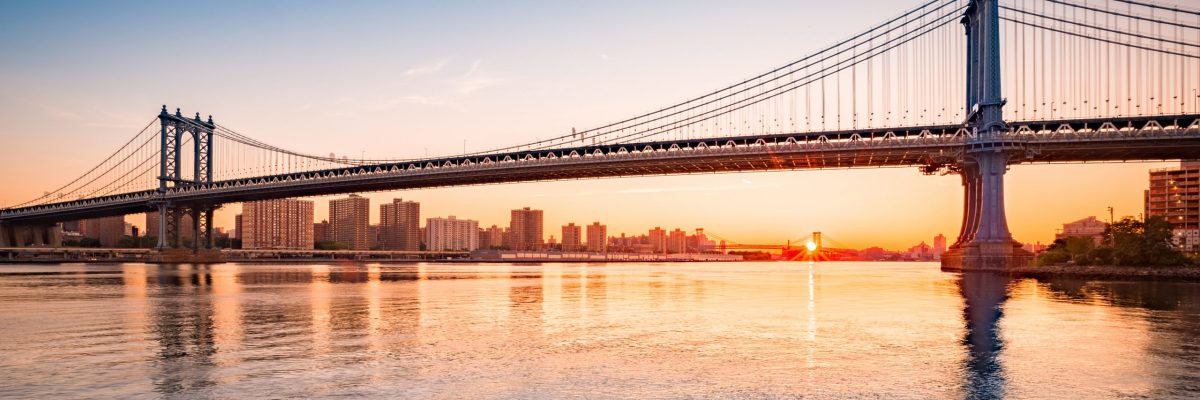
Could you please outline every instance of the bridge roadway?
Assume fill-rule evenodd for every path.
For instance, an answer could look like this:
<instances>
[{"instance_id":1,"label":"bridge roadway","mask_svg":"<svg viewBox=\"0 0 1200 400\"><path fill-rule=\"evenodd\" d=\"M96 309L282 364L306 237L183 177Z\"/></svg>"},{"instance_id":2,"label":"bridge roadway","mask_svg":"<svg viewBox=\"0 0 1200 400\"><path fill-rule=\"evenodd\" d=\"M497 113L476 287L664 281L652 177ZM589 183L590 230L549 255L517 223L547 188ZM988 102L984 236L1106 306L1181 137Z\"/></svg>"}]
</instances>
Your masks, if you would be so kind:
<instances>
[{"instance_id":1,"label":"bridge roadway","mask_svg":"<svg viewBox=\"0 0 1200 400\"><path fill-rule=\"evenodd\" d=\"M954 125L690 139L571 147L447 157L217 181L207 184L170 188L164 193L151 190L21 208L0 210L0 223L42 223L155 211L154 203L167 202L174 204L219 204L268 199L359 192L500 183L631 176L839 168L952 165L969 149L996 148L1016 154L1009 163L1132 161L1200 158L1200 114L1010 123L1007 133L998 137L978 138L961 126Z\"/></svg>"}]
</instances>

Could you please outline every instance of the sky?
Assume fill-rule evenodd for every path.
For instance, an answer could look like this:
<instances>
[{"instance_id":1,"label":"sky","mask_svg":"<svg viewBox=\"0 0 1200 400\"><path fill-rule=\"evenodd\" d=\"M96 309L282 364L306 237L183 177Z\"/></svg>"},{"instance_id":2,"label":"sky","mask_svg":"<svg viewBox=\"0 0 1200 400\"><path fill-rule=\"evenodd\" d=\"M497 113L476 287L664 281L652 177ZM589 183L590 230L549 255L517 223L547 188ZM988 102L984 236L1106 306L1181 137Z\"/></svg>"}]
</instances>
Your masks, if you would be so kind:
<instances>
[{"instance_id":1,"label":"sky","mask_svg":"<svg viewBox=\"0 0 1200 400\"><path fill-rule=\"evenodd\" d=\"M212 116L218 123L265 142L307 153L386 159L449 154L527 142L609 122L698 95L782 65L913 7L915 2L852 0L837 1L469 2L321 2L281 1L180 3L115 1L0 2L0 151L0 207L21 203L76 177L126 141L155 116L162 105ZM396 197L421 202L423 217L453 216L478 220L482 226L508 225L509 210L527 206L545 210L546 235L558 236L562 224L604 222L612 233L640 234L653 227L695 229L738 243L780 243L821 231L832 246L901 249L943 234L954 240L962 214L962 190L958 176L923 176L914 167L597 179L371 193L373 221L378 219L378 204ZM1008 222L1017 240L1048 243L1062 223L1093 216L1105 219L1110 205L1118 216L1140 214L1149 169L1167 167L1174 163L1014 165L1006 180ZM218 212L217 225L230 227L239 205L227 205ZM326 217L328 197L315 198L317 221Z\"/></svg>"}]
</instances>

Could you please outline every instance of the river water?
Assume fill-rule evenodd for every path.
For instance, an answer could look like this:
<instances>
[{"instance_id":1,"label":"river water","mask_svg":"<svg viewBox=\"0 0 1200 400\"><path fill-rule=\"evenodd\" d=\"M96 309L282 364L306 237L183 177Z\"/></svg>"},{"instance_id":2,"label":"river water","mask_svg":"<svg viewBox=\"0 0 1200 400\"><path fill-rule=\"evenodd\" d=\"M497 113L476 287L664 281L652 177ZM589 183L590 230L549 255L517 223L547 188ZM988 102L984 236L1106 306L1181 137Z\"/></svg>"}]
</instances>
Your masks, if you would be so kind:
<instances>
[{"instance_id":1,"label":"river water","mask_svg":"<svg viewBox=\"0 0 1200 400\"><path fill-rule=\"evenodd\" d=\"M388 264L159 266L138 264L100 265L0 265L0 398L297 398L328 397L423 398L1057 398L1195 398L1200 396L1200 284L1011 279L994 275L942 273L933 263L691 263L683 264Z\"/></svg>"}]
</instances>

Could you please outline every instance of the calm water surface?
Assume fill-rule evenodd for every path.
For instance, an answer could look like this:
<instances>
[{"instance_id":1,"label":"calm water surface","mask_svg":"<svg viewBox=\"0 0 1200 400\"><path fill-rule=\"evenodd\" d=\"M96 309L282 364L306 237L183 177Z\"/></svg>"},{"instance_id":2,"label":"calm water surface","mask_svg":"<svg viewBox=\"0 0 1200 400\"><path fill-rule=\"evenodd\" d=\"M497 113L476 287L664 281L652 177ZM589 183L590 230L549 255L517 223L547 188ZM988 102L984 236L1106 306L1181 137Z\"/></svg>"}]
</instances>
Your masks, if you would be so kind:
<instances>
[{"instance_id":1,"label":"calm water surface","mask_svg":"<svg viewBox=\"0 0 1200 400\"><path fill-rule=\"evenodd\" d=\"M298 398L325 397L446 398L1200 398L1200 284L1014 280L996 276L941 273L933 263L698 263L694 264L557 264L535 265L460 264L159 266L131 265L0 266L0 398Z\"/></svg>"}]
</instances>

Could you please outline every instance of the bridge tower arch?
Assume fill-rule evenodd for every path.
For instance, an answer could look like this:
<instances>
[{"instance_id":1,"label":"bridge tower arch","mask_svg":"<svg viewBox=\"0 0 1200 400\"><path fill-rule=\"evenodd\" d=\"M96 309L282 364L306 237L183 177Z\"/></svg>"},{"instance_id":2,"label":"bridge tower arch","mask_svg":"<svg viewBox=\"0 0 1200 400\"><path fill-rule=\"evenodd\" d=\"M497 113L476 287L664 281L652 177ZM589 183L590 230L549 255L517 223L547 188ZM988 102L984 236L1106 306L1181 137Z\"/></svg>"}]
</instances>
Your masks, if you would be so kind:
<instances>
[{"instance_id":1,"label":"bridge tower arch","mask_svg":"<svg viewBox=\"0 0 1200 400\"><path fill-rule=\"evenodd\" d=\"M971 0L961 20L967 35L966 86L966 125L973 132L963 153L954 169L961 175L964 189L964 211L961 229L956 241L942 259L942 270L998 270L1027 265L1032 256L1013 239L1007 224L1004 201L1004 177L1011 159L1024 150L1023 144L1005 134L1007 127L1003 117L1004 99L1001 95L1000 29L998 0Z\"/></svg>"},{"instance_id":2,"label":"bridge tower arch","mask_svg":"<svg viewBox=\"0 0 1200 400\"><path fill-rule=\"evenodd\" d=\"M164 105L159 115L161 131L160 143L161 147L160 156L159 192L163 193L178 188L212 183L214 179L213 158L215 125L210 115L206 121L201 120L199 113L190 119L183 116L178 108L174 114L169 113ZM157 205L159 216L158 249L181 248L180 233L182 217L186 214L191 217L193 229L191 246L193 250L211 249L215 246L212 220L216 205L210 203L178 204L160 201ZM185 178L182 173L185 160L183 156L183 144L189 138L191 142L193 176Z\"/></svg>"}]
</instances>

